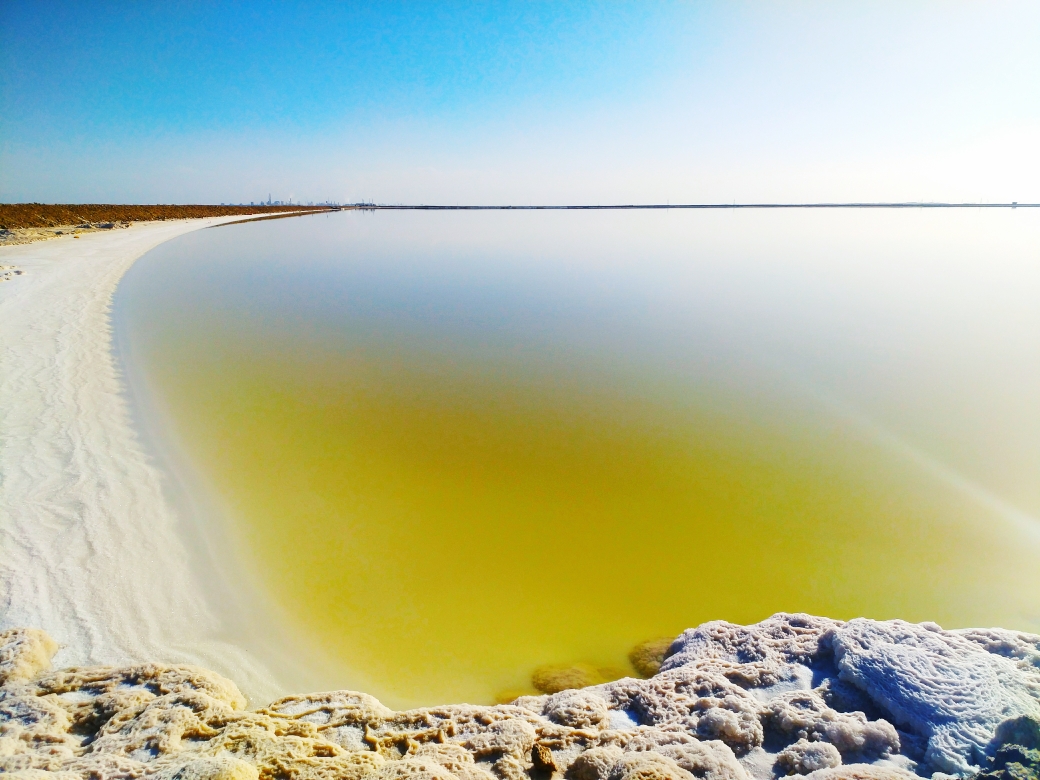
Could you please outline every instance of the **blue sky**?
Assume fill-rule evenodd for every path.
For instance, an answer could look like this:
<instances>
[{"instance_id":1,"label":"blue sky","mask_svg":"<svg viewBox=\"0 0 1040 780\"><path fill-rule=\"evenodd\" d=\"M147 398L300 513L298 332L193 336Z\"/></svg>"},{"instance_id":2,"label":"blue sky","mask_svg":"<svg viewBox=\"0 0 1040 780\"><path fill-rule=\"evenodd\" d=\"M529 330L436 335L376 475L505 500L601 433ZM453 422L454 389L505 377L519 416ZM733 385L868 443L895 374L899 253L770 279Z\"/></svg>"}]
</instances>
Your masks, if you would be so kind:
<instances>
[{"instance_id":1,"label":"blue sky","mask_svg":"<svg viewBox=\"0 0 1040 780\"><path fill-rule=\"evenodd\" d=\"M821 2L755 3L324 3L320 2L78 3L2 0L0 6L0 201L235 202L266 198L486 203L874 199L1040 200L1040 5L1035 3Z\"/></svg>"}]
</instances>

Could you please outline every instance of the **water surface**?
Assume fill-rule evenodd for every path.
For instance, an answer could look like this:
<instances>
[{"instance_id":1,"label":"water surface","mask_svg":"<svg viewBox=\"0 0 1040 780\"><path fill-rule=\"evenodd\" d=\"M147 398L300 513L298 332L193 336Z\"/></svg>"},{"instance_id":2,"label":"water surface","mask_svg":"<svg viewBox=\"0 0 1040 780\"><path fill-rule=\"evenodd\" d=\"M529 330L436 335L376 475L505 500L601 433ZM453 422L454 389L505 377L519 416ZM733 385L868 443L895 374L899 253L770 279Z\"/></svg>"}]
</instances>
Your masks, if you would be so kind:
<instances>
[{"instance_id":1,"label":"water surface","mask_svg":"<svg viewBox=\"0 0 1040 780\"><path fill-rule=\"evenodd\" d=\"M1038 549L1040 504L1040 293L1035 216L1018 213L394 213L341 213L204 230L161 246L137 264L119 290L134 369L143 375L160 434L181 449L226 516L233 552L277 608L268 616L326 659L323 684L361 686L393 706L493 699L504 692L530 691L529 674L538 665L583 663L620 675L631 645L715 618L749 623L781 611L1040 629Z\"/></svg>"}]
</instances>

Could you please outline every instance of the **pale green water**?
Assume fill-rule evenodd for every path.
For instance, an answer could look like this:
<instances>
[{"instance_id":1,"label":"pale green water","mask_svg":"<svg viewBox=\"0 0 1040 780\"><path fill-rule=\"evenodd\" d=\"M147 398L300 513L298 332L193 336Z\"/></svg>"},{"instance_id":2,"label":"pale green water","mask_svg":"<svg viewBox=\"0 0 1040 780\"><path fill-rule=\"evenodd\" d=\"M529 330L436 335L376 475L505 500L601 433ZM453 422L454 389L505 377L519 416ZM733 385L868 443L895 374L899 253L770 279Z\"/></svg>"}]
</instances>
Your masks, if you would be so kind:
<instances>
[{"instance_id":1,"label":"pale green water","mask_svg":"<svg viewBox=\"0 0 1040 780\"><path fill-rule=\"evenodd\" d=\"M916 215L691 215L343 214L204 231L162 247L137 265L119 293L139 369L147 376L169 428L228 508L238 553L302 634L391 705L490 700L504 690L524 690L532 668L550 662L624 668L630 645L712 619L752 622L779 610L1037 628L1040 594L1033 516L1039 509L1036 388L1040 323L1027 301L1038 290L1027 243L990 218L971 224Z\"/></svg>"}]
</instances>

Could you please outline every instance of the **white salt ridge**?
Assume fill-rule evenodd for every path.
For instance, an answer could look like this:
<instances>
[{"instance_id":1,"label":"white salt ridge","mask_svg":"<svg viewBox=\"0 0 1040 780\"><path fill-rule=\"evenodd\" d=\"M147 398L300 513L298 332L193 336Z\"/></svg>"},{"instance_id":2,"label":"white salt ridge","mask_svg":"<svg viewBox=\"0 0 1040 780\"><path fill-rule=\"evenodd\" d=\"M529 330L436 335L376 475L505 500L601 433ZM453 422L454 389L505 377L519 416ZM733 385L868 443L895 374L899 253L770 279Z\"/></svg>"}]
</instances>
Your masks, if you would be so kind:
<instances>
[{"instance_id":1,"label":"white salt ridge","mask_svg":"<svg viewBox=\"0 0 1040 780\"><path fill-rule=\"evenodd\" d=\"M1002 722L1021 716L1040 717L1040 636L1001 629L973 629L945 631L935 624L855 619L846 623L807 615L780 615L746 628L718 620L687 631L676 640L659 676L638 685L660 690L658 680L674 674L688 679L692 669L742 682L762 700L764 691L781 690L805 676L807 666L815 672L813 691L786 691L766 700L767 724L791 734L804 731L810 738L834 743L844 754L861 743L860 755L880 764L896 753L915 753L907 737L924 741L919 770L964 775L977 770L993 752L995 732ZM858 721L854 713L823 710L831 702L840 710L874 709L879 719ZM887 721L905 731L901 738L886 739L876 726ZM603 687L617 689L631 699L633 686L624 681ZM756 736L749 733L745 742L754 748ZM738 698L732 711L745 711ZM797 706L785 713L784 703Z\"/></svg>"},{"instance_id":2,"label":"white salt ridge","mask_svg":"<svg viewBox=\"0 0 1040 780\"><path fill-rule=\"evenodd\" d=\"M983 761L998 724L1005 720L1022 715L1040 717L1040 637L1004 630L944 631L934 624L915 625L895 620L882 623L857 618L835 632L833 644L840 677L862 689L899 724L906 725L929 740L925 761L939 770L952 773L965 773Z\"/></svg>"},{"instance_id":3,"label":"white salt ridge","mask_svg":"<svg viewBox=\"0 0 1040 780\"><path fill-rule=\"evenodd\" d=\"M771 780L794 774L817 780L944 780L973 773L1002 742L1040 739L1040 721L1027 718L1035 709L1038 637L999 630L944 632L933 625L855 620L847 623L809 616L779 614L752 627L715 622L688 631L675 642L667 668L648 680L632 679L494 706L450 705L394 712L363 692L339 691L288 697L251 713L233 682L199 668L152 664L45 671L55 644L41 631L18 629L0 633L0 772L35 770L68 772L67 778L240 780L286 776L300 780L527 780L552 777L582 780Z\"/></svg>"},{"instance_id":4,"label":"white salt ridge","mask_svg":"<svg viewBox=\"0 0 1040 780\"><path fill-rule=\"evenodd\" d=\"M193 230L234 219L222 218L137 225L128 230L0 248L0 263L17 266L23 273L0 287L0 628L28 625L44 628L63 645L57 660L63 664L122 664L148 659L202 664L234 676L252 694L266 699L280 691L268 672L237 646L215 639L221 627L206 599L204 586L193 573L176 515L163 494L161 476L146 455L134 431L111 346L110 307L119 280L137 258L160 243Z\"/></svg>"}]
</instances>

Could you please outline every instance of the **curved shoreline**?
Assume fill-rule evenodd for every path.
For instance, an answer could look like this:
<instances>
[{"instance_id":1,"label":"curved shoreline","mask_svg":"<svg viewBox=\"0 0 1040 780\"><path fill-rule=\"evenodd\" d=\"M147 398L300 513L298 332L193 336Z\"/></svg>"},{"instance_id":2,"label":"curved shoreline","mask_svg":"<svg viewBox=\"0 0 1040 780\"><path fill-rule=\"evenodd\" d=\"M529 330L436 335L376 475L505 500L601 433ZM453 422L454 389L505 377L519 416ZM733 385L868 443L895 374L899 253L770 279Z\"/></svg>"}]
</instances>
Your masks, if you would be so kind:
<instances>
[{"instance_id":1,"label":"curved shoreline","mask_svg":"<svg viewBox=\"0 0 1040 780\"><path fill-rule=\"evenodd\" d=\"M205 584L193 573L178 518L163 493L163 478L146 453L134 428L112 345L111 306L120 279L137 259L163 242L198 229L243 219L229 217L136 225L132 228L0 249L0 261L24 272L0 288L0 611L0 627L39 626L61 641L58 664L125 664L150 659L171 663L198 663L236 678L252 695L265 700L283 691L267 669L240 646L219 639L220 622L207 598Z\"/></svg>"},{"instance_id":2,"label":"curved shoreline","mask_svg":"<svg viewBox=\"0 0 1040 780\"><path fill-rule=\"evenodd\" d=\"M221 640L221 619L193 565L183 526L134 426L112 342L111 306L119 281L137 259L162 242L229 219L157 224L0 250L0 262L22 271L0 290L0 771L63 772L65 778L175 778L199 780L403 780L547 780L772 780L791 772L822 780L866 780L963 777L985 769L993 780L1010 779L999 761L1022 755L1040 767L1040 636L1000 629L944 631L936 625L859 619L847 622L783 613L748 628L718 621L688 630L672 644L660 672L646 680L634 678L492 706L452 705L394 712L366 694L344 691L287 697L250 712L238 686L263 703L285 692L268 670L241 645Z\"/></svg>"}]
</instances>

